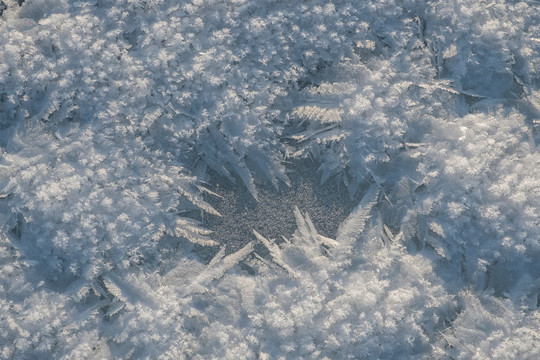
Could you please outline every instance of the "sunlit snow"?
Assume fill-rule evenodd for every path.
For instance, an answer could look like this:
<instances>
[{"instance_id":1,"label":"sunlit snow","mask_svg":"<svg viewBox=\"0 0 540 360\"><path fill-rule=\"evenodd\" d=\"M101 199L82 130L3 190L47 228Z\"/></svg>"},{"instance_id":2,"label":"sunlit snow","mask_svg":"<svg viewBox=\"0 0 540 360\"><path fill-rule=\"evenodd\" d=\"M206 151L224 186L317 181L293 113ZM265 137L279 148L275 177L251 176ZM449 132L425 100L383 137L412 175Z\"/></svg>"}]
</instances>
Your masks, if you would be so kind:
<instances>
[{"instance_id":1,"label":"sunlit snow","mask_svg":"<svg viewBox=\"0 0 540 360\"><path fill-rule=\"evenodd\" d=\"M536 359L540 357L540 2L533 0L350 1L169 0L1 0L0 5L0 359Z\"/></svg>"}]
</instances>

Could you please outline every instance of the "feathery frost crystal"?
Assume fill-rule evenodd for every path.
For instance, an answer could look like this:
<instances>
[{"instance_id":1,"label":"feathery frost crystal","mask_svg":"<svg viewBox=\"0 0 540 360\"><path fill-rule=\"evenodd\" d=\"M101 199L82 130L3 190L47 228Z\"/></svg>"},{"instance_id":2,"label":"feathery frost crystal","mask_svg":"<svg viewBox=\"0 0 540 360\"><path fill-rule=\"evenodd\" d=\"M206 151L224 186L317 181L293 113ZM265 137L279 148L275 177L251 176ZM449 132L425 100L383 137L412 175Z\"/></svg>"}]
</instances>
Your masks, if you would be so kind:
<instances>
[{"instance_id":1,"label":"feathery frost crystal","mask_svg":"<svg viewBox=\"0 0 540 360\"><path fill-rule=\"evenodd\" d=\"M540 4L536 1L385 1L315 0L306 2L242 0L112 0L0 1L0 344L0 359L429 359L535 359L540 357L540 41Z\"/></svg>"}]
</instances>

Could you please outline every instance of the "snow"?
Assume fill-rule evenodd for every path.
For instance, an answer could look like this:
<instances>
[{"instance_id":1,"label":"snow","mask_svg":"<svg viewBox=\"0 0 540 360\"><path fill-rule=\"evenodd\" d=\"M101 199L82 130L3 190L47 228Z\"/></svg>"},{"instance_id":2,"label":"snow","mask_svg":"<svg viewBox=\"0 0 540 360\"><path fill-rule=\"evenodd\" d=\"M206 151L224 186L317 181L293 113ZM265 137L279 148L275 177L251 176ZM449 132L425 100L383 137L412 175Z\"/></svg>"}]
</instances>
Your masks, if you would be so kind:
<instances>
[{"instance_id":1,"label":"snow","mask_svg":"<svg viewBox=\"0 0 540 360\"><path fill-rule=\"evenodd\" d=\"M246 359L341 358L534 359L540 357L540 158L538 145L540 130L540 5L535 1L323 1L197 0L182 2L155 0L3 1L0 8L0 131L0 359L132 359Z\"/></svg>"}]
</instances>

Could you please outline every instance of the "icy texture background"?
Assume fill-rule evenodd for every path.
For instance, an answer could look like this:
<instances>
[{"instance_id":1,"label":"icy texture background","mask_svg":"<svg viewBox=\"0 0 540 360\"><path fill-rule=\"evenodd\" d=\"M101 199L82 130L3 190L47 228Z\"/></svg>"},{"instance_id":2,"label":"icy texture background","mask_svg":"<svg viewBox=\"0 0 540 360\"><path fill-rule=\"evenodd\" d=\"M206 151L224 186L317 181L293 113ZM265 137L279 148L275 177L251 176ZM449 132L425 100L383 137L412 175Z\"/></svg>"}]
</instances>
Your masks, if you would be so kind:
<instances>
[{"instance_id":1,"label":"icy texture background","mask_svg":"<svg viewBox=\"0 0 540 360\"><path fill-rule=\"evenodd\" d=\"M28 0L18 5L16 1L4 0L0 7L0 359L285 359L308 358L333 359L538 359L540 353L540 3L532 0L349 1L211 0L176 1L144 0Z\"/></svg>"}]
</instances>

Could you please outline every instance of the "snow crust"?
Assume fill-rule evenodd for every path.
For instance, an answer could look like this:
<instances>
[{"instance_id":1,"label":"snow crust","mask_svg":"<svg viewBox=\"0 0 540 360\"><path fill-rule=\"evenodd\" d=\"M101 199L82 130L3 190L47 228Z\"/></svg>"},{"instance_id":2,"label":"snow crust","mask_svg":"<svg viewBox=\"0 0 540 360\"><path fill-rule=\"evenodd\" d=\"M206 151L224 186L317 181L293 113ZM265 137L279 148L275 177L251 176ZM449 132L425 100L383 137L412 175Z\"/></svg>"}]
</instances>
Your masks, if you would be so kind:
<instances>
[{"instance_id":1,"label":"snow crust","mask_svg":"<svg viewBox=\"0 0 540 360\"><path fill-rule=\"evenodd\" d=\"M4 0L0 18L0 359L412 359L535 359L540 357L540 55L540 4L536 1L365 1L197 0L180 2L155 0L30 0L20 3Z\"/></svg>"}]
</instances>

